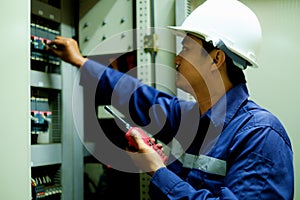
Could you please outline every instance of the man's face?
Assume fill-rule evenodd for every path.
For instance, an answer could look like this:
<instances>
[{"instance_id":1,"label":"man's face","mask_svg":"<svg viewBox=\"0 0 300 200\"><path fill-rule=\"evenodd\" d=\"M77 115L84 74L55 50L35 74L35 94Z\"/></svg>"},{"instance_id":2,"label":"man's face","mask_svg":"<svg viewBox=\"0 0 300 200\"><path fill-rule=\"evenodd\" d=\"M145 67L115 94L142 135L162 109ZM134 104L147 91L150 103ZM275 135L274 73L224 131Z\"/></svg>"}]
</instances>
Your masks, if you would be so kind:
<instances>
[{"instance_id":1,"label":"man's face","mask_svg":"<svg viewBox=\"0 0 300 200\"><path fill-rule=\"evenodd\" d=\"M198 38L192 35L188 35L183 39L182 44L182 49L180 53L176 56L175 61L177 68L176 86L181 89L192 94L202 89L200 88L206 85L204 80L210 73L210 67L212 64L212 60L206 51L202 46L202 41Z\"/></svg>"}]
</instances>

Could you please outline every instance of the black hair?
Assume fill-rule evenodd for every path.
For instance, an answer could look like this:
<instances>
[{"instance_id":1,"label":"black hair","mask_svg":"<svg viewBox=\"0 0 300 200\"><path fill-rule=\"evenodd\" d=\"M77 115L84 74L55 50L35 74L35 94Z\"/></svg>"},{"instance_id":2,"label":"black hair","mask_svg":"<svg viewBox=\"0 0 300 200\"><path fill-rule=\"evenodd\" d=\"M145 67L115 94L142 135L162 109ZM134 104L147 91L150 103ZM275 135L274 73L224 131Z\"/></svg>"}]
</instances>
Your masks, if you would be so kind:
<instances>
[{"instance_id":1,"label":"black hair","mask_svg":"<svg viewBox=\"0 0 300 200\"><path fill-rule=\"evenodd\" d=\"M243 70L234 64L232 59L230 58L226 55L225 62L226 62L227 70L227 74L229 78L229 79L234 86L240 84L244 84L246 83L246 79Z\"/></svg>"},{"instance_id":2,"label":"black hair","mask_svg":"<svg viewBox=\"0 0 300 200\"><path fill-rule=\"evenodd\" d=\"M243 70L234 64L233 60L226 54L225 53L226 57L225 60L227 68L227 74L229 78L229 79L234 86L239 84L246 83L246 79ZM202 45L205 50L209 53L213 50L216 49L213 45L212 43L202 40Z\"/></svg>"}]
</instances>

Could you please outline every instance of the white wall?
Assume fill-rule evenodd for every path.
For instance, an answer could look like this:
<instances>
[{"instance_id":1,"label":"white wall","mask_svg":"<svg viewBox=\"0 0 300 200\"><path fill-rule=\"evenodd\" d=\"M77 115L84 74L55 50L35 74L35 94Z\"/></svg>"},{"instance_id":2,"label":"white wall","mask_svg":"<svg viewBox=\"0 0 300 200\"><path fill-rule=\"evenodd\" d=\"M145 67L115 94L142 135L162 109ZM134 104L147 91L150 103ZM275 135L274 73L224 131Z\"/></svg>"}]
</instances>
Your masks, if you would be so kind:
<instances>
[{"instance_id":1,"label":"white wall","mask_svg":"<svg viewBox=\"0 0 300 200\"><path fill-rule=\"evenodd\" d=\"M0 169L0 184L1 186L0 199L22 200L27 199L31 199L30 182L30 155L29 106L29 98L30 94L29 85L29 23L30 6L28 0L9 0L1 1L0 11L1 15L0 22L1 27L0 36L1 43L0 54L1 58L0 77L0 89L1 93L0 104L1 108L0 121L0 132L1 136L0 145L0 156L1 160Z\"/></svg>"},{"instance_id":2,"label":"white wall","mask_svg":"<svg viewBox=\"0 0 300 200\"><path fill-rule=\"evenodd\" d=\"M258 103L273 112L283 123L292 141L294 156L295 182L295 199L300 199L300 191L298 190L300 186L300 157L299 132L300 94L299 84L300 68L298 58L300 58L299 38L300 34L300 1L296 0L241 0L247 5L256 13L260 20L263 30L264 42L259 56L260 64L260 68L256 69L247 69L246 74L251 97Z\"/></svg>"}]
</instances>

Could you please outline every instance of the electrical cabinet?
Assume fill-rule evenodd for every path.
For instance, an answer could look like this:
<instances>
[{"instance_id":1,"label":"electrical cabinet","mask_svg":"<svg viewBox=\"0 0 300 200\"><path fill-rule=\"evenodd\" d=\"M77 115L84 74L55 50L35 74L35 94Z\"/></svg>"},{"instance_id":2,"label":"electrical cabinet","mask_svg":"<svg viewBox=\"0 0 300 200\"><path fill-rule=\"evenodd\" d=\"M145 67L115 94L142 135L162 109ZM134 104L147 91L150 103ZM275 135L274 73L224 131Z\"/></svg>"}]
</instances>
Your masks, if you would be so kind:
<instances>
[{"instance_id":1,"label":"electrical cabinet","mask_svg":"<svg viewBox=\"0 0 300 200\"><path fill-rule=\"evenodd\" d=\"M84 199L85 182L84 177L84 169L85 161L90 159L89 155L83 156L83 147L74 124L72 102L72 95L78 71L67 63L62 62L54 56L44 51L45 44L57 35L62 35L66 37L73 37L78 30L80 46L85 55L94 50L97 45L113 36L121 44L120 48L107 52L101 52L101 55L118 55L132 52L135 56L136 76L147 84L153 84L155 75L159 74L163 76L155 80L164 79L163 74L156 70L159 66L154 64L154 57L159 64L172 66L174 54L161 50L156 52L150 51L154 48L155 41L160 42L162 49L165 42L171 44L173 43L173 37L168 38L169 42L156 38L154 29L148 29L154 25L164 26L174 24L174 1L172 0L162 2L146 0L120 0L116 1L100 0L75 1L69 0L32 0L26 2L29 7L28 13L30 22L26 23L29 33L22 44L30 44L28 55L26 55L30 64L26 66L29 72L25 77L29 76L29 82L23 82L29 85L29 96L25 95L28 108L24 119L29 121L23 127L27 124L30 130L23 129L29 137L29 148L25 148L29 154L26 159L31 161L29 168L32 186L28 184L28 189L32 191L34 198L45 199L49 198L58 199ZM137 194L134 198L147 199L147 184L149 177L141 175L134 180ZM119 174L111 180L116 183L120 180L125 180L129 177L125 174ZM89 11L95 8L100 9L93 12L103 13L100 19ZM97 8L97 3L107 6ZM85 17L90 17L91 21L84 21ZM80 5L80 12L75 8ZM157 13L153 12L153 8L156 8ZM172 45L166 49L172 49ZM11 50L8 45L7 51ZM91 27L97 29L92 31ZM19 33L26 29L22 29ZM77 14L78 18L76 23Z\"/></svg>"},{"instance_id":2,"label":"electrical cabinet","mask_svg":"<svg viewBox=\"0 0 300 200\"><path fill-rule=\"evenodd\" d=\"M31 173L32 199L61 199L62 189L62 185L61 181L62 177L61 169L62 157L62 142L61 138L62 130L62 107L61 102L62 86L61 61L57 58L46 51L47 42L53 40L57 35L61 35L60 26L61 20L60 1L54 2L42 2L32 0L31 6L30 41L31 47L30 62L31 74L31 97L30 101L31 105L30 113L31 121Z\"/></svg>"},{"instance_id":3,"label":"electrical cabinet","mask_svg":"<svg viewBox=\"0 0 300 200\"><path fill-rule=\"evenodd\" d=\"M74 36L74 16L71 15L74 10L74 6L71 1L63 0L51 1L53 0L31 0L30 46L30 90L31 96L30 100L31 140L31 173L32 199L83 199L83 175L77 175L77 170L82 172L82 145L76 138L76 132L73 123L72 107L69 105L72 100L72 92L73 82L76 75L76 69L68 64L62 62L60 59L46 51L47 42L52 40L59 35L70 37ZM78 185L80 189L77 189Z\"/></svg>"},{"instance_id":4,"label":"electrical cabinet","mask_svg":"<svg viewBox=\"0 0 300 200\"><path fill-rule=\"evenodd\" d=\"M71 2L67 0L56 1L46 0L31 0L31 10L31 113L31 143L33 194L37 197L47 198L54 197L58 199L70 199L93 198L87 190L91 184L89 175L92 164L102 164L98 168L97 178L108 176L112 194L122 196L121 191L116 192L115 188L122 188L125 193L131 191L130 195L132 199L147 199L147 185L150 178L145 174L130 174L111 169L95 160L87 151L84 158L82 151L82 143L92 143L92 141L81 141L78 137L72 114L72 88L74 88L76 73L75 69L51 55L44 50L47 41L54 39L57 34L72 38L77 31L79 44L83 55L93 58L113 67L115 61L124 64L117 69L124 72L134 68L136 77L144 82L160 89L167 89L167 92L175 93L174 80L168 71L161 70L161 66L173 66L174 48L174 37L156 38L160 34L164 34L163 28L167 25L174 24L174 0L162 2L146 0L141 1L133 0L122 1L118 0L96 0ZM106 130L114 133L118 131L116 126L112 123L113 119L103 119L100 113L99 123L105 124ZM84 132L89 131L86 125ZM170 86L160 88L164 84ZM171 78L166 79L164 74Z\"/></svg>"}]
</instances>

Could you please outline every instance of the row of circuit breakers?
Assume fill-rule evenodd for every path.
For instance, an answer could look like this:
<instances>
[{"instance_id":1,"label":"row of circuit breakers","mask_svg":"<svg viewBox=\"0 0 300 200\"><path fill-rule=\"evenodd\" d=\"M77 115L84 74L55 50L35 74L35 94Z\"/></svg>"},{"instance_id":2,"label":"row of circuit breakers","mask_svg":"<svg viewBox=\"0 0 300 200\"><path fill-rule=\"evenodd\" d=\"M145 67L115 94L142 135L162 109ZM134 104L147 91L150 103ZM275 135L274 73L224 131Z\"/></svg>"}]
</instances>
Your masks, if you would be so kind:
<instances>
[{"instance_id":1,"label":"row of circuit breakers","mask_svg":"<svg viewBox=\"0 0 300 200\"><path fill-rule=\"evenodd\" d=\"M45 49L47 43L52 40L58 35L60 35L59 26L59 25L54 22L51 22L47 23L47 20L38 20L33 17L31 24L31 39L30 37L31 45L31 69L44 72L53 73L60 73L60 59L48 53Z\"/></svg>"}]
</instances>

